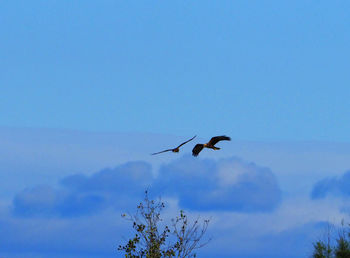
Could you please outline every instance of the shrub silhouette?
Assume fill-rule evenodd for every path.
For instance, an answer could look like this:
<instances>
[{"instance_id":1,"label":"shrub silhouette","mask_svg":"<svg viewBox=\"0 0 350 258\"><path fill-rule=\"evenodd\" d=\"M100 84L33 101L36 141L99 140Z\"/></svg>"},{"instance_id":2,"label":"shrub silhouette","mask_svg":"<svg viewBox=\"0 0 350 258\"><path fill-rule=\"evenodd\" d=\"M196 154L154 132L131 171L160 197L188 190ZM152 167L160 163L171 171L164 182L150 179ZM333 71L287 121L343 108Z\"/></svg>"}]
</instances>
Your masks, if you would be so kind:
<instances>
[{"instance_id":1,"label":"shrub silhouette","mask_svg":"<svg viewBox=\"0 0 350 258\"><path fill-rule=\"evenodd\" d=\"M172 257L196 257L195 250L200 248L207 244L210 240L210 239L204 242L201 241L209 225L209 219L206 219L201 222L199 216L192 224L183 210L181 210L179 216L171 220L171 225L162 226L161 212L165 208L165 204L160 200L150 200L146 190L144 200L137 207L137 212L133 215L127 215L125 214L121 215L132 223L132 227L135 232L135 236L127 241L126 245L119 245L118 250L124 252L126 257L144 257L149 258Z\"/></svg>"}]
</instances>

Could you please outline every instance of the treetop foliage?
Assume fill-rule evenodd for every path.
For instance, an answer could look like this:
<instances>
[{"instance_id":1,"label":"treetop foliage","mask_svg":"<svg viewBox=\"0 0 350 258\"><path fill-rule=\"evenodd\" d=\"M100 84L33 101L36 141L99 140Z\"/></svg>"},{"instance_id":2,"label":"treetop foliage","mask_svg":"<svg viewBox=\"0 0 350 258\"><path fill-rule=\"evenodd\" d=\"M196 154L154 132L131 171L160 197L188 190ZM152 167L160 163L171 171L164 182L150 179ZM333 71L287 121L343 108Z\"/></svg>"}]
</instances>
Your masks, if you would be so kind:
<instances>
[{"instance_id":1,"label":"treetop foliage","mask_svg":"<svg viewBox=\"0 0 350 258\"><path fill-rule=\"evenodd\" d=\"M196 253L194 251L206 245L210 240L201 243L201 240L205 233L209 224L209 220L206 219L201 222L199 216L192 224L189 220L188 217L183 210L180 211L180 215L171 220L171 226L165 225L161 230L161 225L162 221L161 217L161 213L165 206L164 202L160 200L150 200L146 190L144 200L138 205L136 214L130 215L123 214L122 216L132 223L132 227L135 232L135 236L127 241L126 245L119 245L118 250L125 253L125 257L129 258L144 257L149 258L172 257L177 257L181 258L188 257L196 257Z\"/></svg>"}]
</instances>

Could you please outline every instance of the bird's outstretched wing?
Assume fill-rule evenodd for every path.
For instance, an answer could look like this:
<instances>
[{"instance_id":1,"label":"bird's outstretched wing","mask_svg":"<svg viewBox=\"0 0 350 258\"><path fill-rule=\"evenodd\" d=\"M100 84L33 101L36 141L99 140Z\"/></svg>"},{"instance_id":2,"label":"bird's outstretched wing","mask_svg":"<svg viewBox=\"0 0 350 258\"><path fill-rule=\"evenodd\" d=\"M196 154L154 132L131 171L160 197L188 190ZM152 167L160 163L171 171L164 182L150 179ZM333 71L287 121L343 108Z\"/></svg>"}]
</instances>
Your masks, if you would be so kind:
<instances>
[{"instance_id":1,"label":"bird's outstretched wing","mask_svg":"<svg viewBox=\"0 0 350 258\"><path fill-rule=\"evenodd\" d=\"M225 140L226 140L230 141L231 139L231 138L224 135L222 136L218 136L212 137L208 144L210 145L214 145L220 141Z\"/></svg>"},{"instance_id":2,"label":"bird's outstretched wing","mask_svg":"<svg viewBox=\"0 0 350 258\"><path fill-rule=\"evenodd\" d=\"M188 140L180 144L177 148L179 148L185 144L193 140L196 136L195 134L195 136Z\"/></svg>"},{"instance_id":3,"label":"bird's outstretched wing","mask_svg":"<svg viewBox=\"0 0 350 258\"><path fill-rule=\"evenodd\" d=\"M198 155L204 147L204 145L202 144L196 144L192 151L192 155L194 156L198 156Z\"/></svg>"},{"instance_id":4,"label":"bird's outstretched wing","mask_svg":"<svg viewBox=\"0 0 350 258\"><path fill-rule=\"evenodd\" d=\"M166 152L174 150L172 149L166 149L168 150L164 150L156 153L152 153L151 155L154 155Z\"/></svg>"}]
</instances>

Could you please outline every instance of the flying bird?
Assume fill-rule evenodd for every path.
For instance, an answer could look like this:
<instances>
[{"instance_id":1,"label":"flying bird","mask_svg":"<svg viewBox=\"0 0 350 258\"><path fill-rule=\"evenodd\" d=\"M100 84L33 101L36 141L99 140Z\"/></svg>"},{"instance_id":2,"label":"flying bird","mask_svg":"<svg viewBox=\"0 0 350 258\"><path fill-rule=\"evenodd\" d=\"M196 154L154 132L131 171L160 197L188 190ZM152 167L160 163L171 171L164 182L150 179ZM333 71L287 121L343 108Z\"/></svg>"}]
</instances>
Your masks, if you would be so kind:
<instances>
[{"instance_id":1,"label":"flying bird","mask_svg":"<svg viewBox=\"0 0 350 258\"><path fill-rule=\"evenodd\" d=\"M178 153L180 149L180 147L189 142L190 141L191 141L197 136L195 136L190 139L182 143L178 146L176 148L164 150L156 153L150 154L153 155L154 155L170 151L175 152L173 153Z\"/></svg>"},{"instance_id":2,"label":"flying bird","mask_svg":"<svg viewBox=\"0 0 350 258\"><path fill-rule=\"evenodd\" d=\"M221 148L219 148L214 145L220 141L225 140L226 140L230 141L231 139L230 137L224 136L214 136L216 137L212 137L208 143L204 144L196 144L192 151L192 155L194 156L198 156L198 155L202 150L204 148L210 148L215 150L219 150Z\"/></svg>"}]
</instances>

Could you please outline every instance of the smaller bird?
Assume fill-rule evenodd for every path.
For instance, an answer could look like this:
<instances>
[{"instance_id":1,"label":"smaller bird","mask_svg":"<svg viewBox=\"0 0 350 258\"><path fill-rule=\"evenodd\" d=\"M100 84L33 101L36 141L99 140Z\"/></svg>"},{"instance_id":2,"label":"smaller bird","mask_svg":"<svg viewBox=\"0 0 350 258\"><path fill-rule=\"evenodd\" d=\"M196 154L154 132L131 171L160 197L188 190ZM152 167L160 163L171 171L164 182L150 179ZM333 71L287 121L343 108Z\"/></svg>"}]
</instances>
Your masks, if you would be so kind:
<instances>
[{"instance_id":1,"label":"smaller bird","mask_svg":"<svg viewBox=\"0 0 350 258\"><path fill-rule=\"evenodd\" d=\"M188 140L182 143L178 146L176 148L164 150L156 153L150 154L153 155L154 155L166 152L171 151L175 153L178 153L180 149L180 147L189 142L193 140L196 136L195 134L195 136Z\"/></svg>"},{"instance_id":2,"label":"smaller bird","mask_svg":"<svg viewBox=\"0 0 350 258\"><path fill-rule=\"evenodd\" d=\"M232 139L229 137L224 135L222 136L218 136L212 137L208 143L204 144L196 144L192 151L192 155L194 156L198 156L198 155L202 150L204 147L209 148L216 150L217 150L221 149L217 147L214 145L220 141L225 140L231 141L230 140Z\"/></svg>"}]
</instances>

